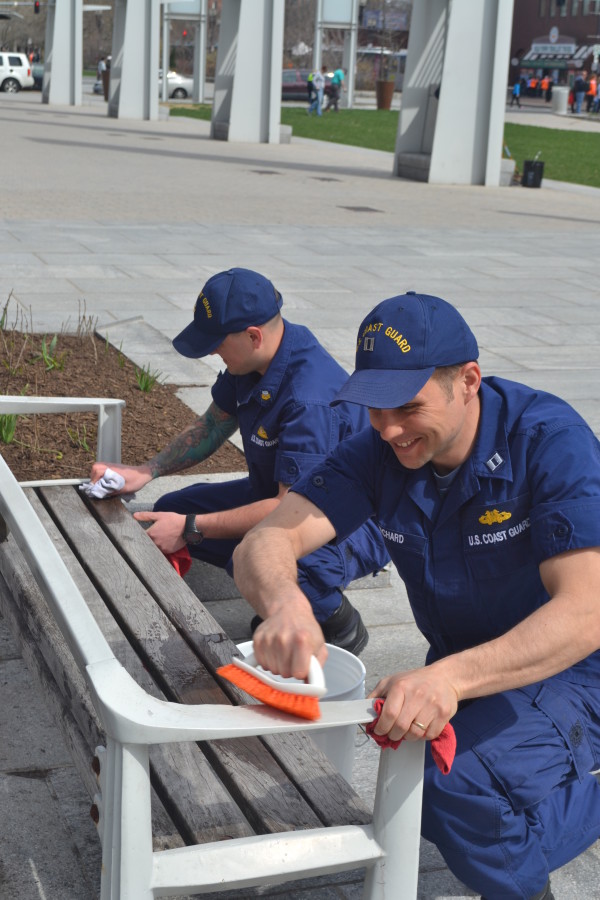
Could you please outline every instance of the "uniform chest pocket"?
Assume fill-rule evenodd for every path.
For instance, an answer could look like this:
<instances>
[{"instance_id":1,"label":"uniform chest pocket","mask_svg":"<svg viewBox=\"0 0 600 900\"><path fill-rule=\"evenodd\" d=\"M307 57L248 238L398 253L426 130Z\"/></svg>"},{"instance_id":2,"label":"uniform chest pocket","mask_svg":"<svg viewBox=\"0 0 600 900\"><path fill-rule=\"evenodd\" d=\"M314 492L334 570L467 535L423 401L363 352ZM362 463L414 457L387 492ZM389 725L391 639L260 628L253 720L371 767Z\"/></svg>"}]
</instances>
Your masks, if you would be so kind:
<instances>
[{"instance_id":1,"label":"uniform chest pocket","mask_svg":"<svg viewBox=\"0 0 600 900\"><path fill-rule=\"evenodd\" d=\"M390 555L401 577L406 584L415 584L421 587L423 581L427 551L428 540L425 536L396 531L379 522L379 527Z\"/></svg>"},{"instance_id":2,"label":"uniform chest pocket","mask_svg":"<svg viewBox=\"0 0 600 900\"><path fill-rule=\"evenodd\" d=\"M484 580L498 578L506 579L509 573L532 563L530 508L529 495L525 494L512 499L489 503L484 506L470 507L463 517L463 548L468 567L474 580Z\"/></svg>"}]
</instances>

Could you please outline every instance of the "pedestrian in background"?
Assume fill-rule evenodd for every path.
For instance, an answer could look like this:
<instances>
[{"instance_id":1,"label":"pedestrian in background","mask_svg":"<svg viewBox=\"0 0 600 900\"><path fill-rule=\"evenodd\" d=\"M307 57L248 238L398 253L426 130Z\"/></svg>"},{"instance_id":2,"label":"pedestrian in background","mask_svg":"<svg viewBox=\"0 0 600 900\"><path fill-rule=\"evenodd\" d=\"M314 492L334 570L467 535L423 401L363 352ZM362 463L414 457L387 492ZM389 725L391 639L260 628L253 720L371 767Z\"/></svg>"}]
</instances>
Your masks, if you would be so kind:
<instances>
[{"instance_id":1,"label":"pedestrian in background","mask_svg":"<svg viewBox=\"0 0 600 900\"><path fill-rule=\"evenodd\" d=\"M315 110L318 116L322 116L322 109L325 84L325 74L327 70L327 66L322 66L320 71L316 70L312 76L312 80L314 95L307 111L309 115Z\"/></svg>"},{"instance_id":2,"label":"pedestrian in background","mask_svg":"<svg viewBox=\"0 0 600 900\"><path fill-rule=\"evenodd\" d=\"M521 86L519 81L516 81L513 87L512 92L511 102L510 106L512 107L516 101L518 108L521 108L520 99Z\"/></svg>"},{"instance_id":3,"label":"pedestrian in background","mask_svg":"<svg viewBox=\"0 0 600 900\"><path fill-rule=\"evenodd\" d=\"M337 68L334 72L331 82L331 92L328 99L328 104L325 111L329 110L333 107L336 112L339 111L339 100L341 91L344 86L344 82L345 74L343 68Z\"/></svg>"}]
</instances>

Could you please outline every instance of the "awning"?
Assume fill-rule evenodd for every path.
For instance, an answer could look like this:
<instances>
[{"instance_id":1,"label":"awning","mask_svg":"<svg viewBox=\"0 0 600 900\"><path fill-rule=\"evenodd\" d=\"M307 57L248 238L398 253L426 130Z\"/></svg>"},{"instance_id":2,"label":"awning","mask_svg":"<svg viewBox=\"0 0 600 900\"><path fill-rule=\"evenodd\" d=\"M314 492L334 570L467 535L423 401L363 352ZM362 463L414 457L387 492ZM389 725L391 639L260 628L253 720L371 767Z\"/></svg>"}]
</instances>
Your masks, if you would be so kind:
<instances>
[{"instance_id":1,"label":"awning","mask_svg":"<svg viewBox=\"0 0 600 900\"><path fill-rule=\"evenodd\" d=\"M544 52L539 52L533 49L529 50L520 61L520 66L528 68L557 69L575 69L582 68L586 59L594 52L594 45L582 45L574 47L574 53L572 45L567 45L561 52L561 44L555 44L543 48ZM552 52L545 52L551 48Z\"/></svg>"}]
</instances>

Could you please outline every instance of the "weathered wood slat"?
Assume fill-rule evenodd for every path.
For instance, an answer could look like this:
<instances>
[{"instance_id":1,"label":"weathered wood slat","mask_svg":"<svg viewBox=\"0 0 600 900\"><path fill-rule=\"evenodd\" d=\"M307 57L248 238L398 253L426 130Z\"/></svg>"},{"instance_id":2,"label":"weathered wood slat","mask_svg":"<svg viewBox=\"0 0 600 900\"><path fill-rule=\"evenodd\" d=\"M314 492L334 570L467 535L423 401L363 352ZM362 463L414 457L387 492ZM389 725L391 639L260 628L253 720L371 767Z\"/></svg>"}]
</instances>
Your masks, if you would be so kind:
<instances>
[{"instance_id":1,"label":"weathered wood slat","mask_svg":"<svg viewBox=\"0 0 600 900\"><path fill-rule=\"evenodd\" d=\"M118 520L114 546L87 508L81 497L74 489L44 488L39 493L78 557L84 561L86 571L148 668L171 699L192 703L226 703L228 699L201 661L164 613L138 576L159 570L161 596L179 595L184 589L186 607L193 611L196 628L201 604L164 559L119 501L102 501L101 509L112 509ZM243 809L252 826L259 832L292 830L319 826L320 820L257 737L236 741L204 743L200 746L229 791ZM118 553L124 548L135 557L137 545L148 546L142 566L134 568ZM219 635L218 646L230 644L232 653L235 648L210 616L204 611L204 624L208 623L211 636Z\"/></svg>"},{"instance_id":2,"label":"weathered wood slat","mask_svg":"<svg viewBox=\"0 0 600 900\"><path fill-rule=\"evenodd\" d=\"M169 749L164 745L151 747L150 756L153 785L168 808L178 809L178 823L184 838L194 842L216 840L234 835L241 837L253 833L245 817L215 774L205 757L195 745L182 744ZM74 715L87 739L91 755L97 745L105 742L84 681L40 594L35 602L31 600L34 591L38 590L23 559L22 564L22 578L29 578L25 608L38 610L37 621L30 621L27 628L33 632L63 694L67 696ZM81 568L45 509L32 490L29 499L68 568L70 574L96 619L115 654L140 685L153 696L164 697L123 635L98 593Z\"/></svg>"},{"instance_id":3,"label":"weathered wood slat","mask_svg":"<svg viewBox=\"0 0 600 900\"><path fill-rule=\"evenodd\" d=\"M235 648L216 621L161 554L157 554L150 539L139 540L140 525L118 501L89 501L90 511L95 515L119 545L129 564L136 572L176 627L186 635L198 656L211 672L230 661ZM299 788L324 825L364 824L370 821L372 813L306 734L297 733L284 735L266 736L261 739ZM247 702L246 696L238 691L235 696L239 702Z\"/></svg>"}]
</instances>

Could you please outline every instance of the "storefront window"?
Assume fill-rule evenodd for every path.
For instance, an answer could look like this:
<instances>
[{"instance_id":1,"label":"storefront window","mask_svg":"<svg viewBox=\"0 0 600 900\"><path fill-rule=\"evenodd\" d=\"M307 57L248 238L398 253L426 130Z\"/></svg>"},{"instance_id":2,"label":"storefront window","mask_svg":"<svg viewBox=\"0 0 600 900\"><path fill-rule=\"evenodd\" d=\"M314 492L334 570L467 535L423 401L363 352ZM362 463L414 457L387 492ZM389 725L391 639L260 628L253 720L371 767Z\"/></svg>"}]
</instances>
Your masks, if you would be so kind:
<instances>
[{"instance_id":1,"label":"storefront window","mask_svg":"<svg viewBox=\"0 0 600 900\"><path fill-rule=\"evenodd\" d=\"M591 5L590 0L583 0L582 5L582 15L586 15L590 13L590 7Z\"/></svg>"},{"instance_id":2,"label":"storefront window","mask_svg":"<svg viewBox=\"0 0 600 900\"><path fill-rule=\"evenodd\" d=\"M538 12L539 17L545 17L546 13L546 0L539 0L539 14Z\"/></svg>"},{"instance_id":3,"label":"storefront window","mask_svg":"<svg viewBox=\"0 0 600 900\"><path fill-rule=\"evenodd\" d=\"M572 0L572 16L576 16L578 14L579 10L579 0Z\"/></svg>"},{"instance_id":4,"label":"storefront window","mask_svg":"<svg viewBox=\"0 0 600 900\"><path fill-rule=\"evenodd\" d=\"M549 14L551 18L556 16L556 0L550 0Z\"/></svg>"}]
</instances>

